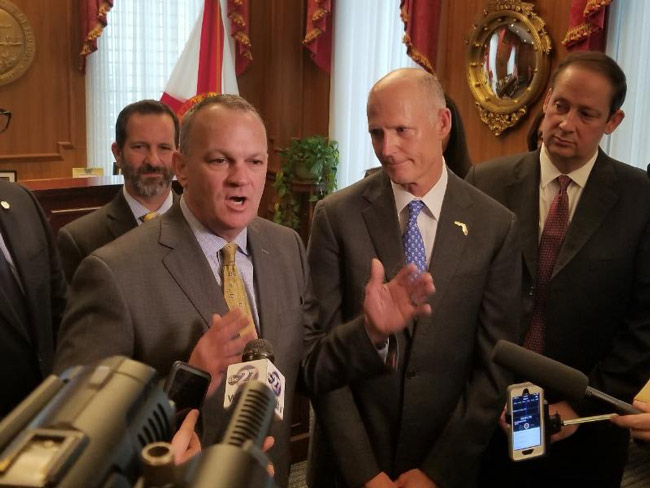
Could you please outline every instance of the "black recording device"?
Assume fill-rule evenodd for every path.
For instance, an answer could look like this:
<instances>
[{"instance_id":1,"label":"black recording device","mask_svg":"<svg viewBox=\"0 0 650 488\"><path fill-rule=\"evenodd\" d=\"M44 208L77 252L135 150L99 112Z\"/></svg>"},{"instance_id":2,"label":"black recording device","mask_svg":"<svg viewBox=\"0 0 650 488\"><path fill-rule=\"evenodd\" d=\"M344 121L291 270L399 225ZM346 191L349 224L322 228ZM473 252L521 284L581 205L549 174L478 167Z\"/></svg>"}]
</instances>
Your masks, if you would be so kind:
<instances>
[{"instance_id":1,"label":"black recording device","mask_svg":"<svg viewBox=\"0 0 650 488\"><path fill-rule=\"evenodd\" d=\"M614 407L619 414L637 414L641 412L628 403L615 398L588 385L588 378L584 373L559 362L505 340L500 340L495 347L493 354L493 361L513 372L519 377L537 384L546 389L569 401L580 401L587 398L596 400Z\"/></svg>"},{"instance_id":2,"label":"black recording device","mask_svg":"<svg viewBox=\"0 0 650 488\"><path fill-rule=\"evenodd\" d=\"M275 395L264 383L254 380L245 383L238 391L236 405L222 442L203 451L201 455L193 458L183 465L174 467L169 444L163 443L152 444L143 451L144 475L135 488L212 488L216 487L233 488L276 488L273 480L267 470L269 463L268 457L262 450L262 445L274 415Z\"/></svg>"},{"instance_id":3,"label":"black recording device","mask_svg":"<svg viewBox=\"0 0 650 488\"><path fill-rule=\"evenodd\" d=\"M137 479L140 473L138 458L140 451L149 443L171 439L173 408L159 385L155 370L141 363L117 356L104 360L93 366L69 368L61 377L50 376L0 423L0 486L75 488L84 487L116 487L131 486Z\"/></svg>"},{"instance_id":4,"label":"black recording device","mask_svg":"<svg viewBox=\"0 0 650 488\"><path fill-rule=\"evenodd\" d=\"M176 409L175 422L176 427L180 426L187 415L193 409L201 410L211 379L211 375L206 372L181 361L175 361L165 383L164 390L169 399L173 401Z\"/></svg>"},{"instance_id":5,"label":"black recording device","mask_svg":"<svg viewBox=\"0 0 650 488\"><path fill-rule=\"evenodd\" d=\"M588 386L588 378L580 371L507 341L502 340L497 343L493 355L493 360L498 364L516 373L518 377L535 382L511 385L508 390L507 421L511 424L510 439L510 457L516 461L531 459L544 454L549 441L550 436L560 431L563 426L610 420L611 414L598 415L564 420L557 414L549 415L548 404L544 399L544 388L551 390L556 394L569 401L578 401L588 398L595 399L603 403L614 407L619 414L635 414L641 412L631 405Z\"/></svg>"},{"instance_id":6,"label":"black recording device","mask_svg":"<svg viewBox=\"0 0 650 488\"><path fill-rule=\"evenodd\" d=\"M242 391L223 443L204 449L201 455L180 466L174 466L170 440L174 432L173 425L174 406L165 395L155 369L124 357L115 356L92 365L70 368L59 377L51 375L0 423L0 487L69 488L127 488L132 487L199 488L219 486L230 488L258 487L274 488L273 478L265 471L269 460L260 448L273 416L275 396L263 383L251 382Z\"/></svg>"}]
</instances>

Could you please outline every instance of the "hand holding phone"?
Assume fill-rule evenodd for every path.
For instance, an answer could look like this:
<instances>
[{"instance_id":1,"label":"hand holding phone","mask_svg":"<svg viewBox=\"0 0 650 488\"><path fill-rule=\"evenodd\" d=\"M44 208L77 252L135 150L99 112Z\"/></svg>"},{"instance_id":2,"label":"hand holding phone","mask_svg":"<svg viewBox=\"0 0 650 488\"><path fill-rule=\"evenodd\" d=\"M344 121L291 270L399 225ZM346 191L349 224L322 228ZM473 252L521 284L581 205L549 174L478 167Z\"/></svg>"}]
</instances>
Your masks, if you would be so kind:
<instances>
[{"instance_id":1,"label":"hand holding phone","mask_svg":"<svg viewBox=\"0 0 650 488\"><path fill-rule=\"evenodd\" d=\"M509 438L510 456L513 461L519 461L544 455L546 450L544 406L544 393L543 389L531 383L521 383L508 386L508 401L507 408L511 418L511 426Z\"/></svg>"}]
</instances>

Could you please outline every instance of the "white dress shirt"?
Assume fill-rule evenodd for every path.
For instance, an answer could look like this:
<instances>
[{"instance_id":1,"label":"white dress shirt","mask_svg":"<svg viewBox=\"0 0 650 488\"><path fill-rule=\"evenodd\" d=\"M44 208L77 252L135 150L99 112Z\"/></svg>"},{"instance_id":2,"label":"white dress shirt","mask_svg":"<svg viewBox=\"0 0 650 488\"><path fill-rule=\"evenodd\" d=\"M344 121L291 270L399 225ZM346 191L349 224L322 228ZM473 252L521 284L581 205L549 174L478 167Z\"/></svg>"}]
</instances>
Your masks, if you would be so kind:
<instances>
[{"instance_id":1,"label":"white dress shirt","mask_svg":"<svg viewBox=\"0 0 650 488\"><path fill-rule=\"evenodd\" d=\"M552 164L546 148L543 144L540 154L540 176L539 199L539 230L538 235L540 239L541 237L544 225L552 202L559 191L559 183L556 181L557 177L563 174ZM587 163L578 169L566 174L571 180L567 190L569 202L569 223L571 222L583 191L596 160L599 151L597 151Z\"/></svg>"}]
</instances>

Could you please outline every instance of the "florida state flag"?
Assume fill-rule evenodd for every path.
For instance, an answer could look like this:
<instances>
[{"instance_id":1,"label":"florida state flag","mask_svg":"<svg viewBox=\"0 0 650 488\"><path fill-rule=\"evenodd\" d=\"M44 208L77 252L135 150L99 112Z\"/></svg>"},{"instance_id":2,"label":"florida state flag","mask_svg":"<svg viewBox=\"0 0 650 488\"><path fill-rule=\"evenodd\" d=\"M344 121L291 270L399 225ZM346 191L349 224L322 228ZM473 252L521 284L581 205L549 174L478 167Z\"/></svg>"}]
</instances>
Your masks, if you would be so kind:
<instances>
[{"instance_id":1,"label":"florida state flag","mask_svg":"<svg viewBox=\"0 0 650 488\"><path fill-rule=\"evenodd\" d=\"M234 51L234 41L230 34L230 23L223 13L227 11L226 0L204 0L203 12L198 18L182 53L172 73L161 98L162 102L168 104L180 117L193 105L210 94L221 93L238 94L237 78L235 74Z\"/></svg>"}]
</instances>

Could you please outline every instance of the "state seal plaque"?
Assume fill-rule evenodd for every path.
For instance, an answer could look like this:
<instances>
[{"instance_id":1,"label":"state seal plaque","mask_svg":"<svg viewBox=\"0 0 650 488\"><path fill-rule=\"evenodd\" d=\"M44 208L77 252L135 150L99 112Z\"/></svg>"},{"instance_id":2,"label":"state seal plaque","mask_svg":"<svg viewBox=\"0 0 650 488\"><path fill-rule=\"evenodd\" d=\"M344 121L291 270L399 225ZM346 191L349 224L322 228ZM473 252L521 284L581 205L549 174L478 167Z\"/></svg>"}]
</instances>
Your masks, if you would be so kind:
<instances>
[{"instance_id":1,"label":"state seal plaque","mask_svg":"<svg viewBox=\"0 0 650 488\"><path fill-rule=\"evenodd\" d=\"M24 74L33 61L35 53L35 41L30 24L24 14L13 4L7 0L0 0L0 86L10 83Z\"/></svg>"}]
</instances>

